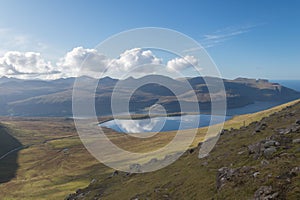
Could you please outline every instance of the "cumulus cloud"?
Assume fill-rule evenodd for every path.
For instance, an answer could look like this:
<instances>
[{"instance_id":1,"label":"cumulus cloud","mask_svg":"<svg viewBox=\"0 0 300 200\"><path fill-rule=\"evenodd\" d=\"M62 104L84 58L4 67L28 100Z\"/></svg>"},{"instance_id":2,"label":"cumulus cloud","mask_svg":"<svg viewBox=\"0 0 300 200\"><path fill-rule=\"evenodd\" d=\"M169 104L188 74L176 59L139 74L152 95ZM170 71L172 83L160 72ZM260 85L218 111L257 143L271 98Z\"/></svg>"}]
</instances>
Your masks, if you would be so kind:
<instances>
[{"instance_id":1,"label":"cumulus cloud","mask_svg":"<svg viewBox=\"0 0 300 200\"><path fill-rule=\"evenodd\" d=\"M143 50L140 48L135 48L133 49L127 50L123 53L122 53L118 59L116 59L112 60L111 64L112 70L117 70L123 72L129 71L136 67L143 65L150 64L160 64L162 63L161 59L157 58L150 50Z\"/></svg>"},{"instance_id":2,"label":"cumulus cloud","mask_svg":"<svg viewBox=\"0 0 300 200\"><path fill-rule=\"evenodd\" d=\"M52 79L81 76L85 75L97 78L97 74L105 71L105 75L117 78L126 78L126 76L134 76L138 77L150 74L160 73L160 70L167 72L184 70L194 65L198 65L198 60L192 56L186 56L182 58L175 58L168 61L166 67L161 67L162 59L155 56L151 50L145 50L140 48L136 48L124 51L118 58L108 58L103 53L99 52L95 49L88 49L81 47L76 47L67 53L54 64L49 61L47 61L42 57L40 53L32 52L24 52L10 51L5 53L3 57L0 57L0 75L5 76L23 78L31 78Z\"/></svg>"},{"instance_id":3,"label":"cumulus cloud","mask_svg":"<svg viewBox=\"0 0 300 200\"><path fill-rule=\"evenodd\" d=\"M196 66L199 64L197 59L193 56L188 55L182 58L175 58L167 62L167 69L171 71L179 71L184 70L191 67Z\"/></svg>"},{"instance_id":4,"label":"cumulus cloud","mask_svg":"<svg viewBox=\"0 0 300 200\"><path fill-rule=\"evenodd\" d=\"M62 71L62 76L65 77L71 77L83 75L90 75L94 72L96 72L103 71L106 67L110 61L106 56L100 53L95 49L86 49L82 47L76 47L68 53L56 63L58 70Z\"/></svg>"},{"instance_id":5,"label":"cumulus cloud","mask_svg":"<svg viewBox=\"0 0 300 200\"><path fill-rule=\"evenodd\" d=\"M19 76L24 78L28 77L33 77L43 75L55 74L57 72L49 61L45 61L42 57L40 53L32 52L25 52L9 51L4 54L3 57L0 57L0 73L1 75L12 76Z\"/></svg>"},{"instance_id":6,"label":"cumulus cloud","mask_svg":"<svg viewBox=\"0 0 300 200\"><path fill-rule=\"evenodd\" d=\"M95 75L95 72L104 72L108 75L116 77L120 75L130 71L135 68L142 65L151 64L160 64L162 59L156 58L150 50L144 50L137 48L127 50L121 54L118 58L114 59L110 59L95 49L86 49L82 47L76 47L71 51L66 54L57 64L58 69L62 72L62 76L65 77L83 75L87 75L91 76ZM149 72L150 68L143 68L143 70L136 70L136 73L144 73Z\"/></svg>"}]
</instances>

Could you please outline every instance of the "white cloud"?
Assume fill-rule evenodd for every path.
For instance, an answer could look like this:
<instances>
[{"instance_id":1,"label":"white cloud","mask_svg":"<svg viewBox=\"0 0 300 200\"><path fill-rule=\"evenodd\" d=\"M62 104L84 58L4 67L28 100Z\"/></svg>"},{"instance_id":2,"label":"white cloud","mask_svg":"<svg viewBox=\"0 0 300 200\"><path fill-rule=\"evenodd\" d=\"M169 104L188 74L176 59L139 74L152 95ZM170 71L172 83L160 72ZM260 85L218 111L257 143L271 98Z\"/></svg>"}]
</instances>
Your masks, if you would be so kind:
<instances>
[{"instance_id":1,"label":"white cloud","mask_svg":"<svg viewBox=\"0 0 300 200\"><path fill-rule=\"evenodd\" d=\"M202 45L206 48L208 48L216 46L237 36L250 32L250 31L258 26L262 25L264 24L258 24L254 25L249 25L234 27L236 26L230 26L223 29L221 29L210 34L208 34L204 35L202 40L200 41Z\"/></svg>"},{"instance_id":2,"label":"white cloud","mask_svg":"<svg viewBox=\"0 0 300 200\"><path fill-rule=\"evenodd\" d=\"M182 58L175 58L167 62L167 69L171 71L181 71L191 67L195 66L195 67L199 65L198 60L193 56L188 55Z\"/></svg>"},{"instance_id":3,"label":"white cloud","mask_svg":"<svg viewBox=\"0 0 300 200\"><path fill-rule=\"evenodd\" d=\"M60 60L56 65L57 65L58 70L62 72L62 76L65 77L85 75L91 75L91 73L105 70L106 67L110 61L106 56L100 53L95 49L86 49L82 47L76 47L71 51L69 52L62 58Z\"/></svg>"},{"instance_id":4,"label":"white cloud","mask_svg":"<svg viewBox=\"0 0 300 200\"><path fill-rule=\"evenodd\" d=\"M140 76L149 73L153 72L153 68L151 67L143 66L148 64L161 64L161 59L157 58L150 50L144 50L137 48L131 49L121 53L119 57L114 59L110 59L95 49L86 49L82 47L76 47L71 51L66 54L56 65L61 72L63 77L68 77L73 76L84 75L95 76L95 72L104 72L108 75L113 77L117 77L122 76L127 73L131 75L134 74Z\"/></svg>"},{"instance_id":5,"label":"white cloud","mask_svg":"<svg viewBox=\"0 0 300 200\"><path fill-rule=\"evenodd\" d=\"M0 75L3 75L13 77L13 76L25 78L29 78L48 75L57 73L57 72L49 61L45 61L42 57L40 53L32 52L24 52L10 51L5 53L1 58L0 56Z\"/></svg>"},{"instance_id":6,"label":"white cloud","mask_svg":"<svg viewBox=\"0 0 300 200\"><path fill-rule=\"evenodd\" d=\"M125 78L129 76L140 77L149 74L161 74L168 75L173 71L186 69L194 65L198 65L198 60L192 56L186 56L183 58L175 58L167 62L167 66L165 67L161 66L163 60L155 56L151 50L144 50L140 48L136 48L128 50L120 54L118 58L111 59L106 57L106 56L95 49L88 49L81 47L76 47L67 53L54 64L42 57L40 53L32 52L26 52L10 51L5 53L0 59L0 76L6 76L27 79L33 78L48 79L53 79L71 77L81 76L85 75L97 78L97 74L105 71L107 76L110 76L116 78Z\"/></svg>"},{"instance_id":7,"label":"white cloud","mask_svg":"<svg viewBox=\"0 0 300 200\"><path fill-rule=\"evenodd\" d=\"M152 51L148 50L143 50L140 48L136 48L128 50L121 54L119 58L111 60L111 61L108 73L113 75L116 74L125 73L129 72L134 74L143 75L153 72L153 67L145 66L146 65L158 65L162 63L162 60L154 55Z\"/></svg>"},{"instance_id":8,"label":"white cloud","mask_svg":"<svg viewBox=\"0 0 300 200\"><path fill-rule=\"evenodd\" d=\"M130 68L141 65L148 64L159 64L161 63L161 59L157 58L150 50L143 50L140 48L133 48L135 49L127 50L121 54L119 58L114 60L112 64L113 65L117 66L121 70L123 71L130 70Z\"/></svg>"}]
</instances>

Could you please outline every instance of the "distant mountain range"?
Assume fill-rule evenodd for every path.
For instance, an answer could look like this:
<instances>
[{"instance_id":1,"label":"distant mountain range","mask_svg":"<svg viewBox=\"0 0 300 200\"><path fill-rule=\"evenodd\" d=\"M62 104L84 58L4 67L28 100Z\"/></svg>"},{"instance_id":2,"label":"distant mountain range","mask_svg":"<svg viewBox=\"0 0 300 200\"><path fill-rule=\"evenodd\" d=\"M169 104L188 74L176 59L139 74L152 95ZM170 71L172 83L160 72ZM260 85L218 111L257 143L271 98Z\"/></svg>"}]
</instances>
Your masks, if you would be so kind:
<instances>
[{"instance_id":1,"label":"distant mountain range","mask_svg":"<svg viewBox=\"0 0 300 200\"><path fill-rule=\"evenodd\" d=\"M157 83L165 83L174 87L180 96L191 109L187 111L193 112L192 108L196 102L202 110L210 110L210 95L217 95L220 89L214 87L214 83L218 83L221 79L210 77L204 78L210 81L210 87L215 89L209 94L207 85L202 77L186 78L192 88L188 89L182 79L173 79L165 76L157 75L150 75L135 79L131 77L124 80L120 80L107 77L100 79L96 90L95 99L96 110L98 115L107 115L111 114L111 96L116 84L122 85L120 94L126 94L138 85L142 85L133 94L130 99L130 111L135 112L141 112L145 111L155 104L162 104L169 113L180 112L178 101L175 94L169 89ZM48 81L40 80L25 80L3 77L0 80L0 115L23 116L72 116L72 91L75 78L60 79ZM256 101L274 101L282 103L300 98L300 93L276 83L271 83L266 80L260 80L241 78L231 80L223 79L227 97L227 104L228 108L239 108L253 103ZM88 88L90 83L96 80L89 77L79 77L78 79L86 84ZM191 101L193 94L197 94L197 102ZM126 96L119 95L119 102ZM151 83L144 85L143 84L151 79Z\"/></svg>"}]
</instances>

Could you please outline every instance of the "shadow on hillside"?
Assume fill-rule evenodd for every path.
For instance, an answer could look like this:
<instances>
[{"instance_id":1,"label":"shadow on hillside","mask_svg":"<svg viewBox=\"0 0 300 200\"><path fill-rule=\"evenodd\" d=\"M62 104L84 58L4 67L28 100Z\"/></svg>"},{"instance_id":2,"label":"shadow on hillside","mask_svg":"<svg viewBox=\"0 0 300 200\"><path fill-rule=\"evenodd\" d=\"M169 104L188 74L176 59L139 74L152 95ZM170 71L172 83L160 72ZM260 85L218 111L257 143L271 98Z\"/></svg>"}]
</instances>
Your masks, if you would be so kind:
<instances>
[{"instance_id":1,"label":"shadow on hillside","mask_svg":"<svg viewBox=\"0 0 300 200\"><path fill-rule=\"evenodd\" d=\"M21 151L22 144L15 138L11 135L9 134L10 130L6 127L1 124L0 125L0 184L3 183L7 182L14 178L16 175L17 170L19 166L18 163L18 153L20 149Z\"/></svg>"}]
</instances>

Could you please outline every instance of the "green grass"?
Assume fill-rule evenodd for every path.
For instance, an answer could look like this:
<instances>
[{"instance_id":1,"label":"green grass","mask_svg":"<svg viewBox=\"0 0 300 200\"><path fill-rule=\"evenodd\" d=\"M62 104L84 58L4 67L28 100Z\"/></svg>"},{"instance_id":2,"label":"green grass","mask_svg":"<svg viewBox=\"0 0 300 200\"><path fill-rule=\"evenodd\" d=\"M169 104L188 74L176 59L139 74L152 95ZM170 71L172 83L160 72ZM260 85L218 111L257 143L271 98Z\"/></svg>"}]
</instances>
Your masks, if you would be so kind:
<instances>
[{"instance_id":1,"label":"green grass","mask_svg":"<svg viewBox=\"0 0 300 200\"><path fill-rule=\"evenodd\" d=\"M163 198L164 193L168 194L184 196L188 199L205 199L215 195L216 191L213 187L215 183L215 170L221 165L216 161L209 161L209 167L202 167L203 160L198 159L196 153L191 156L184 155L181 159L170 166L161 170L155 172L142 175L136 175L128 177L119 176L112 179L107 179L113 170L101 164L87 152L77 135L73 122L62 118L15 118L11 119L7 118L0 118L2 124L10 130L10 134L16 138L24 145L29 145L29 147L20 151L17 159L18 169L15 177L8 183L0 184L0 199L51 200L64 199L68 194L72 193L78 189L86 187L92 179L96 178L99 184L104 184L102 189L105 197L109 199L115 199L121 196L125 199L131 198L136 194L154 199ZM145 152L154 150L162 147L170 142L176 133L175 131L160 133L150 139L141 139L135 138L106 129L106 133L111 140L120 147L133 152ZM263 112L247 115L237 116L225 123L225 128L240 128L244 123L247 125L254 121L258 121L267 116L297 102L295 101ZM228 149L233 152L240 148L239 141L246 142L250 139L248 137L237 136L236 143L228 143L229 145L222 146L218 152L213 152L212 155L217 158L221 157ZM196 146L199 142L203 141L207 128L200 128L194 141L192 147ZM240 165L254 162L243 157L242 162L238 163L233 162L236 156L229 159L226 158L226 164L232 162L237 166ZM184 134L195 130L184 130L179 133ZM152 192L157 188L161 189L157 194ZM196 192L196 190L201 190L201 195ZM62 150L68 149L67 154ZM176 188L185 188L183 191ZM92 190L91 195L97 192ZM95 188L99 186L96 183ZM252 191L253 187L248 189ZM219 195L228 195L224 193ZM1 170L5 171L5 167Z\"/></svg>"},{"instance_id":2,"label":"green grass","mask_svg":"<svg viewBox=\"0 0 300 200\"><path fill-rule=\"evenodd\" d=\"M10 133L25 145L29 145L29 147L20 151L18 155L17 161L12 162L6 166L1 165L1 172L7 173L7 171L13 164L17 164L18 168L16 173L16 177L6 183L0 185L0 199L29 199L27 200L38 199L40 200L45 199L63 199L68 194L81 187L85 187L90 181L93 173L102 173L110 170L98 163L86 150L82 145L76 134L73 123L62 119L43 119L37 120L18 118L13 120L2 118L2 123L11 130ZM67 154L61 151L66 148L70 149Z\"/></svg>"},{"instance_id":3,"label":"green grass","mask_svg":"<svg viewBox=\"0 0 300 200\"><path fill-rule=\"evenodd\" d=\"M220 139L214 149L209 156L203 159L198 159L198 151L191 154L187 153L170 166L154 172L129 176L122 174L110 179L105 179L97 178L99 181L95 184L85 189L86 195L85 199L92 199L99 194L102 199L132 199L136 198L141 199L211 199L252 199L255 191L261 186L266 185L271 185L275 191L279 191L282 199L299 199L300 195L299 191L300 185L299 176L291 178L290 183L283 179L278 179L277 177L288 172L294 167L299 166L300 160L300 152L295 151L300 148L299 144L290 145L290 149L286 150L279 150L275 155L279 156L282 153L287 153L287 156L282 156L275 158L269 160L270 164L266 166L260 164L263 158L255 160L248 154L247 146L262 140L273 134L275 129L286 127L295 122L295 120L300 118L300 103L291 109L298 110L294 117L285 117L291 110L287 109L282 111L277 114L264 119L268 125L268 128L260 133L253 134L256 124L251 124L246 128L240 129L236 129L230 132L226 132ZM219 190L216 189L216 178L217 170L222 167L239 168L244 166L249 166L253 168L253 172L249 174L242 175L227 182L223 188ZM249 115L255 121L280 110L287 105L280 107L257 114ZM254 178L251 174L260 171L258 178ZM292 139L298 138L299 134L296 133L291 135ZM240 119L245 120L245 116ZM238 123L234 122L235 126ZM244 153L238 154L243 151ZM294 102L288 105L292 105Z\"/></svg>"}]
</instances>

